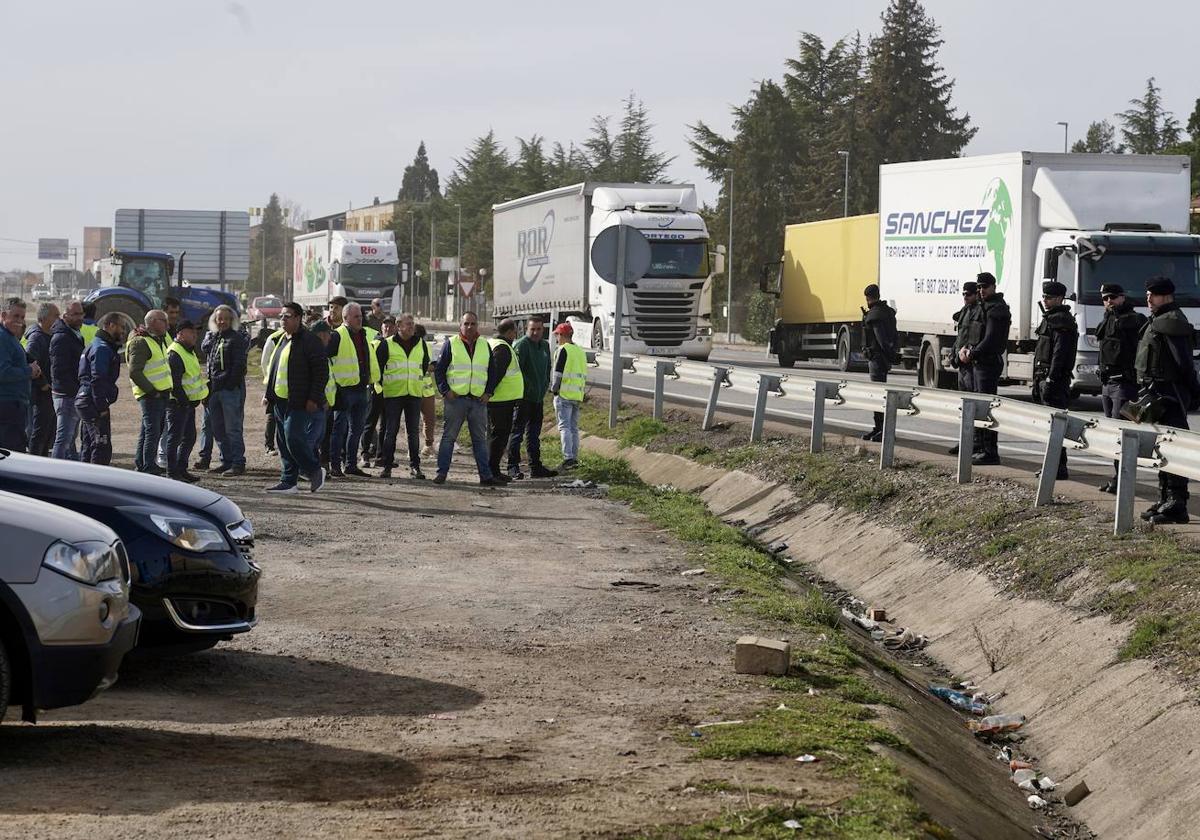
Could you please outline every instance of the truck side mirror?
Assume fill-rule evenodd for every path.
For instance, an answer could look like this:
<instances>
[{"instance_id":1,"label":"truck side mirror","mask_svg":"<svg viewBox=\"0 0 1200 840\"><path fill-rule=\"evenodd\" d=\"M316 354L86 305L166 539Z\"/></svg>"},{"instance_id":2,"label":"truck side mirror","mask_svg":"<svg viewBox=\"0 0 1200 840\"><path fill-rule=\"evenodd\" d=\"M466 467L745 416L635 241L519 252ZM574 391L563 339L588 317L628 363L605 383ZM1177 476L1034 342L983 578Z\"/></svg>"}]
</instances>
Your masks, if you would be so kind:
<instances>
[{"instance_id":1,"label":"truck side mirror","mask_svg":"<svg viewBox=\"0 0 1200 840\"><path fill-rule=\"evenodd\" d=\"M782 257L776 262L766 263L762 265L759 286L759 292L779 298L781 292L784 266L785 262Z\"/></svg>"},{"instance_id":2,"label":"truck side mirror","mask_svg":"<svg viewBox=\"0 0 1200 840\"><path fill-rule=\"evenodd\" d=\"M717 245L715 251L712 255L712 274L722 274L726 272L726 257L727 251L725 245Z\"/></svg>"}]
</instances>

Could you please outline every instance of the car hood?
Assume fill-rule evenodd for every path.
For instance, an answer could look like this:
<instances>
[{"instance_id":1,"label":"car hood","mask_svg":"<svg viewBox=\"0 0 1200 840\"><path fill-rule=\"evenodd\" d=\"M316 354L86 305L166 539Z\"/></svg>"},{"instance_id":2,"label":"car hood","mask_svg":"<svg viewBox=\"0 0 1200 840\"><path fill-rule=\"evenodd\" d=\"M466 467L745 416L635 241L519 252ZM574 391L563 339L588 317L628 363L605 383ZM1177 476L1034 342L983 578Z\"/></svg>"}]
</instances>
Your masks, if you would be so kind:
<instances>
[{"instance_id":1,"label":"car hood","mask_svg":"<svg viewBox=\"0 0 1200 840\"><path fill-rule=\"evenodd\" d=\"M99 504L108 507L133 505L154 506L169 506L184 510L203 510L224 524L234 524L242 518L238 507L225 497L210 490L170 479L117 468L34 456L0 449L0 490L62 503Z\"/></svg>"},{"instance_id":2,"label":"car hood","mask_svg":"<svg viewBox=\"0 0 1200 840\"><path fill-rule=\"evenodd\" d=\"M23 496L0 491L0 534L7 543L16 531L44 536L46 547L57 540L74 543L91 540L112 544L118 537L108 526L86 516L58 506Z\"/></svg>"}]
</instances>

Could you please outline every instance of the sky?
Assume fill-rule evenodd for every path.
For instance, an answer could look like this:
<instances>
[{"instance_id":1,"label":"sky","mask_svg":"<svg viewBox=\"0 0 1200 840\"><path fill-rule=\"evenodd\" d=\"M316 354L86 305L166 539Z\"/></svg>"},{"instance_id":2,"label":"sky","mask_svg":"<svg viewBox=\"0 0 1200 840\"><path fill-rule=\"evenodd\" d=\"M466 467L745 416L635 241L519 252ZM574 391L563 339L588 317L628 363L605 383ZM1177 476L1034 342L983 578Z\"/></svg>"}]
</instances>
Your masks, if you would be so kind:
<instances>
[{"instance_id":1,"label":"sky","mask_svg":"<svg viewBox=\"0 0 1200 840\"><path fill-rule=\"evenodd\" d=\"M421 139L444 182L471 141L492 128L506 145L536 133L562 143L584 140L595 115L617 115L631 91L647 105L661 150L676 156L670 178L699 184L704 201L717 195L688 152L688 125L702 120L722 133L730 129L730 107L744 103L758 80L781 78L801 32L813 32L829 42L856 32L875 34L886 0L764 0L621 4L464 0L422 3L368 0L342 4L304 0L0 0L0 122L0 269L41 267L31 240L58 236L80 245L84 225L111 226L117 207L240 209L262 205L274 191L316 216L393 197ZM1095 0L1085 5L1040 0L924 0L945 41L939 59L956 84L954 101L979 129L966 154L1062 149L1064 120L1074 142L1095 119L1110 118L1143 92L1147 76L1156 76L1167 106L1185 124L1200 93L1194 38L1200 19L1197 0L1142 0Z\"/></svg>"}]
</instances>

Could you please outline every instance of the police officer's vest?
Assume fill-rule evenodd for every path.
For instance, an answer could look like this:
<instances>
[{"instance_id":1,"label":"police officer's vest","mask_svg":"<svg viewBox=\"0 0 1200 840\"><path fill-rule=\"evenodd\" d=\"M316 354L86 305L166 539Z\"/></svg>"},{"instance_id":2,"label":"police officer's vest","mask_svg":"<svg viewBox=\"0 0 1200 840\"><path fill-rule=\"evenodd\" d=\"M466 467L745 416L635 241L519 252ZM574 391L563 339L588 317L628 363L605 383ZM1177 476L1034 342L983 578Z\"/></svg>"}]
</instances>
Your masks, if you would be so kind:
<instances>
[{"instance_id":1,"label":"police officer's vest","mask_svg":"<svg viewBox=\"0 0 1200 840\"><path fill-rule=\"evenodd\" d=\"M169 366L166 354L166 348L154 337L147 335L142 338L149 350L150 355L143 369L143 374L157 392L168 392L172 386ZM133 380L131 375L130 379L133 393L136 399L141 399L148 394ZM136 346L136 342L129 342L129 348Z\"/></svg>"},{"instance_id":2,"label":"police officer's vest","mask_svg":"<svg viewBox=\"0 0 1200 840\"><path fill-rule=\"evenodd\" d=\"M196 402L205 399L209 393L208 384L202 372L199 360L194 351L175 341L168 348L167 352L176 354L183 361L184 367L183 379L181 384L189 402Z\"/></svg>"},{"instance_id":3,"label":"police officer's vest","mask_svg":"<svg viewBox=\"0 0 1200 840\"><path fill-rule=\"evenodd\" d=\"M84 341L85 348L91 344L99 329L98 325L85 323L80 326L80 331Z\"/></svg>"},{"instance_id":4,"label":"police officer's vest","mask_svg":"<svg viewBox=\"0 0 1200 840\"><path fill-rule=\"evenodd\" d=\"M561 344L559 351L566 354L566 359L559 388L559 396L564 399L575 402L583 402L586 382L587 368L586 353L582 348L574 344Z\"/></svg>"},{"instance_id":5,"label":"police officer's vest","mask_svg":"<svg viewBox=\"0 0 1200 840\"><path fill-rule=\"evenodd\" d=\"M387 347L388 357L382 372L382 395L386 398L409 396L423 397L424 388L422 365L428 361L428 350L423 341L417 340L411 352L407 353L398 341L391 339L386 339L381 343Z\"/></svg>"},{"instance_id":6,"label":"police officer's vest","mask_svg":"<svg viewBox=\"0 0 1200 840\"><path fill-rule=\"evenodd\" d=\"M1137 351L1135 365L1139 381L1158 381L1180 385L1184 379L1182 371L1171 350L1170 341L1172 337L1187 337L1189 361L1194 344L1192 328L1185 315L1177 307L1152 316L1143 327Z\"/></svg>"},{"instance_id":7,"label":"police officer's vest","mask_svg":"<svg viewBox=\"0 0 1200 840\"><path fill-rule=\"evenodd\" d=\"M360 383L360 373L357 352L348 326L344 324L335 331L340 336L338 350L332 361L332 371L337 387L353 387ZM379 381L380 373L377 359L371 349L371 345L378 333L370 328L365 327L369 373L369 385Z\"/></svg>"},{"instance_id":8,"label":"police officer's vest","mask_svg":"<svg viewBox=\"0 0 1200 840\"><path fill-rule=\"evenodd\" d=\"M474 356L468 354L466 344L459 334L450 339L451 358L446 374L447 384L450 390L459 396L468 395L478 397L484 395L487 382L489 361L491 353L489 342L481 337L475 341Z\"/></svg>"},{"instance_id":9,"label":"police officer's vest","mask_svg":"<svg viewBox=\"0 0 1200 840\"><path fill-rule=\"evenodd\" d=\"M1107 312L1097 330L1096 336L1099 346L1099 361L1102 375L1107 377L1122 376L1132 382L1136 376L1134 368L1139 332L1147 319L1127 304L1122 309Z\"/></svg>"},{"instance_id":10,"label":"police officer's vest","mask_svg":"<svg viewBox=\"0 0 1200 840\"><path fill-rule=\"evenodd\" d=\"M490 343L494 350L502 346L507 346L510 352L510 361L505 374L491 398L493 402L507 402L521 399L524 394L524 381L515 350L510 344L502 339L492 339Z\"/></svg>"},{"instance_id":11,"label":"police officer's vest","mask_svg":"<svg viewBox=\"0 0 1200 840\"><path fill-rule=\"evenodd\" d=\"M974 347L982 340L985 326L982 307L978 303L962 307L956 319L957 327L957 347Z\"/></svg>"},{"instance_id":12,"label":"police officer's vest","mask_svg":"<svg viewBox=\"0 0 1200 840\"><path fill-rule=\"evenodd\" d=\"M271 365L275 355L279 352L280 344L282 338L285 334L284 330L281 328L274 331L268 338L268 342L272 344L272 351L263 368L263 376L262 381L264 386L268 384L270 376Z\"/></svg>"}]
</instances>

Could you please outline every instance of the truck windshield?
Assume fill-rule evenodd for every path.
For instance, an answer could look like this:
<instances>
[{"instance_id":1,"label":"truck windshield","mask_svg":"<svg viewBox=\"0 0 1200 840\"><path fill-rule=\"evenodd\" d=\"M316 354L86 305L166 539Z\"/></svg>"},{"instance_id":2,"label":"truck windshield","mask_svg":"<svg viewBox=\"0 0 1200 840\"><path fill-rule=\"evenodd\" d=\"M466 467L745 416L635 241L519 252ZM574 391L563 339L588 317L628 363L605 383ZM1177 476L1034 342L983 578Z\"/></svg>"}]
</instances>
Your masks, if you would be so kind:
<instances>
[{"instance_id":1,"label":"truck windshield","mask_svg":"<svg viewBox=\"0 0 1200 840\"><path fill-rule=\"evenodd\" d=\"M645 277L668 278L707 278L709 271L708 246L706 241L694 242L663 242L651 241L651 263Z\"/></svg>"},{"instance_id":2,"label":"truck windshield","mask_svg":"<svg viewBox=\"0 0 1200 840\"><path fill-rule=\"evenodd\" d=\"M1156 252L1110 251L1099 261L1082 260L1078 301L1085 304L1101 305L1100 288L1104 283L1117 283L1124 287L1135 302L1144 299L1144 282L1151 277L1164 276L1170 278L1176 286L1175 302L1181 306L1200 306L1200 254L1189 252Z\"/></svg>"},{"instance_id":3,"label":"truck windshield","mask_svg":"<svg viewBox=\"0 0 1200 840\"><path fill-rule=\"evenodd\" d=\"M170 280L166 265L160 261L145 259L135 259L122 263L119 285L140 291L147 295L156 306L161 305L162 298L166 295Z\"/></svg>"},{"instance_id":4,"label":"truck windshield","mask_svg":"<svg viewBox=\"0 0 1200 840\"><path fill-rule=\"evenodd\" d=\"M340 279L342 283L349 283L355 286L372 286L381 288L393 286L397 281L397 266L384 264L343 264L341 268Z\"/></svg>"}]
</instances>

